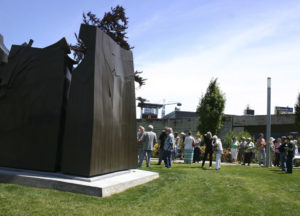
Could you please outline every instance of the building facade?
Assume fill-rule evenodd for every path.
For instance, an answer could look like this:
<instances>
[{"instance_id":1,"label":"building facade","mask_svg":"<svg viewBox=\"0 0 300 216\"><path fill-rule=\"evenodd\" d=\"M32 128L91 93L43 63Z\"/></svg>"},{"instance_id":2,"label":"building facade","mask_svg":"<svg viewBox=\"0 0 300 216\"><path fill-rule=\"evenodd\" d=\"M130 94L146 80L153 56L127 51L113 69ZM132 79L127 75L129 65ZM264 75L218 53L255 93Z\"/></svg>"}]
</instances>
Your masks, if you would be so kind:
<instances>
[{"instance_id":1,"label":"building facade","mask_svg":"<svg viewBox=\"0 0 300 216\"><path fill-rule=\"evenodd\" d=\"M171 127L174 131L181 132L186 132L191 130L194 135L198 132L197 126L198 126L199 119L195 113L191 112L175 111L165 116L166 117L162 119L137 119L137 127L140 125L146 126L150 124L154 125L154 131L159 135L165 126ZM230 115L226 115L226 118L224 122L223 126L218 135L223 138L228 132L233 131L247 131L253 136L257 137L259 133L266 133L267 115L242 116ZM295 114L283 114L281 115L272 115L271 120L271 137L278 137L284 135L294 135L299 136L300 134L295 125Z\"/></svg>"}]
</instances>

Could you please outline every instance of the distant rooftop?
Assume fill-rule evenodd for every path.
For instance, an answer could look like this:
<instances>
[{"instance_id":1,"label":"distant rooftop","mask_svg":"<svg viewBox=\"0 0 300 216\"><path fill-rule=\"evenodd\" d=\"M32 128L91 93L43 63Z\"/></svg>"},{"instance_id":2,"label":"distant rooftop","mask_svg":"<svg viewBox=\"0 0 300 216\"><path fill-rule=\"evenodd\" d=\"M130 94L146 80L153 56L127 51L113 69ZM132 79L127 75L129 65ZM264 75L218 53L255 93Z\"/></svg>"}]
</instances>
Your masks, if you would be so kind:
<instances>
[{"instance_id":1,"label":"distant rooftop","mask_svg":"<svg viewBox=\"0 0 300 216\"><path fill-rule=\"evenodd\" d=\"M167 119L182 118L197 118L199 117L197 113L196 112L182 111L174 111L164 116L163 119Z\"/></svg>"},{"instance_id":2,"label":"distant rooftop","mask_svg":"<svg viewBox=\"0 0 300 216\"><path fill-rule=\"evenodd\" d=\"M138 103L138 107L154 108L159 108L163 107L163 104L159 104L149 103Z\"/></svg>"}]
</instances>

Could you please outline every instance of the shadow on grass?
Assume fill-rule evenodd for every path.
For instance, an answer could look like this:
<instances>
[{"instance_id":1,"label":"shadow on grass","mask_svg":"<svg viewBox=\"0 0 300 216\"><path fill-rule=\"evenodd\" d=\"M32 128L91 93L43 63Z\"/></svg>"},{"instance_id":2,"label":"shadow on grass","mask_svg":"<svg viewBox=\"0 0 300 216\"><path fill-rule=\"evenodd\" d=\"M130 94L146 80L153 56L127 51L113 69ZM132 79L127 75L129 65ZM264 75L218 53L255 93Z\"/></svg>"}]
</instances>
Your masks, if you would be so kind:
<instances>
[{"instance_id":1,"label":"shadow on grass","mask_svg":"<svg viewBox=\"0 0 300 216\"><path fill-rule=\"evenodd\" d=\"M269 170L272 172L284 172L281 170Z\"/></svg>"},{"instance_id":2,"label":"shadow on grass","mask_svg":"<svg viewBox=\"0 0 300 216\"><path fill-rule=\"evenodd\" d=\"M287 173L281 170L268 170L270 171L280 175L282 174L286 174Z\"/></svg>"}]
</instances>

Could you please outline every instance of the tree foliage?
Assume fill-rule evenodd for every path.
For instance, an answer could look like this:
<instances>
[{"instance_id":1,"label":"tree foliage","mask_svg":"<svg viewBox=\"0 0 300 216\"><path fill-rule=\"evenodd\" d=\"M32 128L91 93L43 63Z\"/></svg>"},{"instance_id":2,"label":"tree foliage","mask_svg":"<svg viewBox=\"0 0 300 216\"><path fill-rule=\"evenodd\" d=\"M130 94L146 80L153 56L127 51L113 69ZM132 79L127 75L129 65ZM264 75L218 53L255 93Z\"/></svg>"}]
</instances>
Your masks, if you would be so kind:
<instances>
[{"instance_id":1,"label":"tree foliage","mask_svg":"<svg viewBox=\"0 0 300 216\"><path fill-rule=\"evenodd\" d=\"M91 11L87 13L83 13L83 23L89 25L96 26L108 35L118 44L124 49L128 50L133 49L127 41L126 31L128 28L128 17L126 17L125 10L122 6L117 5L116 7L112 7L110 12L105 13L102 19L99 18L94 14ZM70 48L73 52L74 58L78 63L83 59L86 52L86 47L83 41L78 37L75 32L76 41L77 41L75 45L70 44ZM139 88L144 85L146 80L141 75L142 71L135 71L134 75L135 81L139 84Z\"/></svg>"},{"instance_id":2,"label":"tree foliage","mask_svg":"<svg viewBox=\"0 0 300 216\"><path fill-rule=\"evenodd\" d=\"M199 116L199 122L198 129L202 135L209 131L211 132L216 135L221 128L223 124L224 118L225 98L224 94L223 94L219 88L217 81L217 79L212 79L214 80L211 80L206 92L204 96L201 97L199 104L197 108L197 112Z\"/></svg>"},{"instance_id":3,"label":"tree foliage","mask_svg":"<svg viewBox=\"0 0 300 216\"><path fill-rule=\"evenodd\" d=\"M86 13L88 14L83 13L83 23L86 24L96 26L111 37L111 38L123 48L127 50L129 50L133 48L128 44L127 40L126 31L128 27L128 17L126 17L125 10L122 6L117 5L115 8L111 8L111 11L105 13L102 19L97 18L97 16L91 12Z\"/></svg>"},{"instance_id":4,"label":"tree foliage","mask_svg":"<svg viewBox=\"0 0 300 216\"><path fill-rule=\"evenodd\" d=\"M244 137L247 139L247 138L251 138L253 143L254 142L255 142L254 138L256 137L251 136L251 134L247 131L231 131L233 130L230 131L226 134L225 135L223 138L222 142L223 146L223 148L228 148L232 142L233 137L237 137L238 140L241 141L241 138Z\"/></svg>"},{"instance_id":5,"label":"tree foliage","mask_svg":"<svg viewBox=\"0 0 300 216\"><path fill-rule=\"evenodd\" d=\"M295 122L298 129L300 129L300 93L298 94L297 103L295 105Z\"/></svg>"},{"instance_id":6,"label":"tree foliage","mask_svg":"<svg viewBox=\"0 0 300 216\"><path fill-rule=\"evenodd\" d=\"M135 71L134 73L135 83L136 81L139 85L140 88L141 86L145 85L147 79L145 79L141 76L139 75L143 73L142 71Z\"/></svg>"}]
</instances>

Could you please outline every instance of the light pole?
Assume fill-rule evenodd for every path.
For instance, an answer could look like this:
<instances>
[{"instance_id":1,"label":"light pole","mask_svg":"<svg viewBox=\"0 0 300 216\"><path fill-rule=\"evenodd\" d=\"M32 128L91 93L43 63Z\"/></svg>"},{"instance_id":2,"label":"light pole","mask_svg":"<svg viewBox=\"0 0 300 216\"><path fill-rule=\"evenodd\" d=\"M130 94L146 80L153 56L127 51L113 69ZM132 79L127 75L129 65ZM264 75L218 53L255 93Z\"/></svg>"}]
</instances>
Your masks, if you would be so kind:
<instances>
[{"instance_id":1,"label":"light pole","mask_svg":"<svg viewBox=\"0 0 300 216\"><path fill-rule=\"evenodd\" d=\"M266 162L266 166L269 167L271 166L270 155L270 145L271 127L271 93L271 79L269 76L267 79L267 122L266 135L267 149Z\"/></svg>"},{"instance_id":2,"label":"light pole","mask_svg":"<svg viewBox=\"0 0 300 216\"><path fill-rule=\"evenodd\" d=\"M165 106L168 105L172 105L176 104L177 106L181 106L183 105L179 102L173 102L165 103L164 101L162 109L162 117L161 115L162 119L165 115Z\"/></svg>"}]
</instances>

